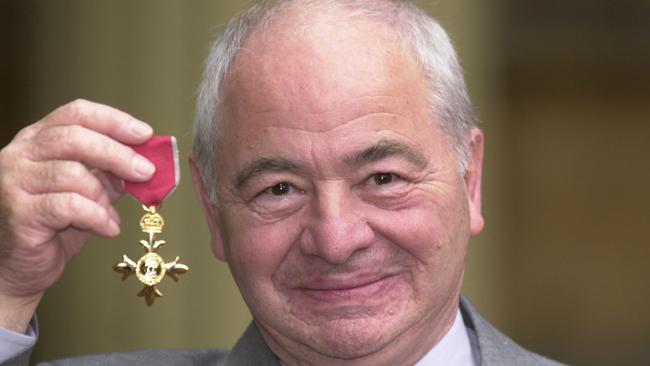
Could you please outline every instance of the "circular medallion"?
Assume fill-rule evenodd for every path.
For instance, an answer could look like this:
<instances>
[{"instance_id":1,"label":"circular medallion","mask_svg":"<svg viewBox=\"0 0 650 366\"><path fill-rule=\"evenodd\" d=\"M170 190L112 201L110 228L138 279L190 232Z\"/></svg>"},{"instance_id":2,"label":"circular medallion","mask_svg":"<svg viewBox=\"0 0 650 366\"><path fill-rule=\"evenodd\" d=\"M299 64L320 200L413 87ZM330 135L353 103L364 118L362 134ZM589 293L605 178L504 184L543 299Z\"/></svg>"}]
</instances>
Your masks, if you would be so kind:
<instances>
[{"instance_id":1,"label":"circular medallion","mask_svg":"<svg viewBox=\"0 0 650 366\"><path fill-rule=\"evenodd\" d=\"M148 253L139 259L136 266L136 276L142 283L148 286L153 286L160 283L165 275L166 270L164 261L157 253Z\"/></svg>"}]
</instances>

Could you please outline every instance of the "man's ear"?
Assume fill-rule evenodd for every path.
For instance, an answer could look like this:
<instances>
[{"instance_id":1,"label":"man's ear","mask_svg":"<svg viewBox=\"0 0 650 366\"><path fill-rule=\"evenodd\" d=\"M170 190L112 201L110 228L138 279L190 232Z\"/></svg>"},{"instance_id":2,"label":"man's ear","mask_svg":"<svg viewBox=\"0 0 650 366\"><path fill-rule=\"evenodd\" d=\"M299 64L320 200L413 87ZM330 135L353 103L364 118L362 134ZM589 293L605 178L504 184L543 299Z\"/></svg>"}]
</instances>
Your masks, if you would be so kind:
<instances>
[{"instance_id":1,"label":"man's ear","mask_svg":"<svg viewBox=\"0 0 650 366\"><path fill-rule=\"evenodd\" d=\"M210 230L212 239L211 241L211 245L214 255L220 260L225 261L224 250L224 244L220 219L218 211L213 206L210 201L203 186L199 171L193 155L190 155L189 160L190 170L196 195L200 202Z\"/></svg>"},{"instance_id":2,"label":"man's ear","mask_svg":"<svg viewBox=\"0 0 650 366\"><path fill-rule=\"evenodd\" d=\"M482 198L481 193L483 156L484 152L484 134L476 128L471 131L471 139L470 152L468 159L467 170L464 177L466 188L466 192L469 205L470 223L470 231L472 235L477 235L483 230L484 224L484 220L481 211Z\"/></svg>"}]
</instances>

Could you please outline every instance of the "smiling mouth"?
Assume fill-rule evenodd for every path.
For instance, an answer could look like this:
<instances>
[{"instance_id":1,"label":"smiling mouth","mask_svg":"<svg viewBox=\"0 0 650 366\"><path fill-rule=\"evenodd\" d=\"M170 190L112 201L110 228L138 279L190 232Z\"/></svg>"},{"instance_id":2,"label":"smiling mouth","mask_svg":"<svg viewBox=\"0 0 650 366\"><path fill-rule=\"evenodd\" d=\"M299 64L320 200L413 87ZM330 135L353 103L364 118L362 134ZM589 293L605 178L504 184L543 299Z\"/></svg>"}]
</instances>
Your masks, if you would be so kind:
<instances>
[{"instance_id":1,"label":"smiling mouth","mask_svg":"<svg viewBox=\"0 0 650 366\"><path fill-rule=\"evenodd\" d=\"M398 275L385 275L362 278L357 278L343 281L333 280L314 280L302 286L295 288L300 294L312 300L323 303L344 303L348 302L363 303L380 295L391 288L398 280Z\"/></svg>"}]
</instances>

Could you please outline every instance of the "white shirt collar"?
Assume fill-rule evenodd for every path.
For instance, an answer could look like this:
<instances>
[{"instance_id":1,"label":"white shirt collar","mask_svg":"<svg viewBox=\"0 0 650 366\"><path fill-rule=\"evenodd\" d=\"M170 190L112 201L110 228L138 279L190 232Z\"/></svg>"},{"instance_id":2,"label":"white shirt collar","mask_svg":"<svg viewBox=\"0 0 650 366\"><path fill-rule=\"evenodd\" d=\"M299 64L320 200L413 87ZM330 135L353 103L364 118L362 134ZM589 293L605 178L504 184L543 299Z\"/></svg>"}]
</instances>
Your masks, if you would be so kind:
<instances>
[{"instance_id":1,"label":"white shirt collar","mask_svg":"<svg viewBox=\"0 0 650 366\"><path fill-rule=\"evenodd\" d=\"M475 366L476 364L474 360L471 348L470 340L461 315L460 310L458 310L453 325L445 336L426 354L414 365L417 366Z\"/></svg>"}]
</instances>

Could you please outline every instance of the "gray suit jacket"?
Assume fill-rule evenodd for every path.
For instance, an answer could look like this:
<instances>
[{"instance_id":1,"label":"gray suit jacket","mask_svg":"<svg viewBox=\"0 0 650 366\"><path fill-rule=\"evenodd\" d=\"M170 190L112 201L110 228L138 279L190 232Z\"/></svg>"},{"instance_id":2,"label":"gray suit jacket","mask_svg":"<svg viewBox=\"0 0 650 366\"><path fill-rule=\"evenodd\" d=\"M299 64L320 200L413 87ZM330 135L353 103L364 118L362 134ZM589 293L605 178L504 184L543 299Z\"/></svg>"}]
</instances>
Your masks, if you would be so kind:
<instances>
[{"instance_id":1,"label":"gray suit jacket","mask_svg":"<svg viewBox=\"0 0 650 366\"><path fill-rule=\"evenodd\" d=\"M100 366L145 365L175 366L184 365L207 366L223 366L264 365L280 366L279 361L267 346L255 325L251 324L230 352L210 349L190 350L143 350L134 352L93 355L38 364L42 366ZM460 306L464 321L469 335L473 353L478 365L485 366L555 366L560 364L533 353L527 351L497 330L482 317L467 300L461 298ZM15 359L8 362L6 366L23 366L28 364L30 350Z\"/></svg>"}]
</instances>

